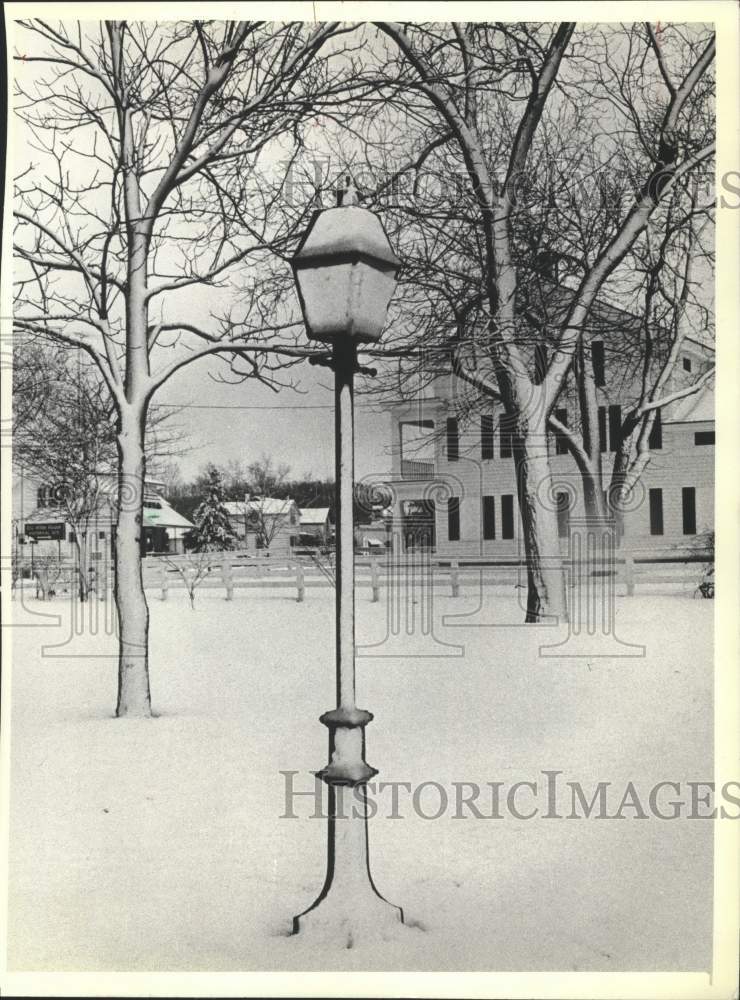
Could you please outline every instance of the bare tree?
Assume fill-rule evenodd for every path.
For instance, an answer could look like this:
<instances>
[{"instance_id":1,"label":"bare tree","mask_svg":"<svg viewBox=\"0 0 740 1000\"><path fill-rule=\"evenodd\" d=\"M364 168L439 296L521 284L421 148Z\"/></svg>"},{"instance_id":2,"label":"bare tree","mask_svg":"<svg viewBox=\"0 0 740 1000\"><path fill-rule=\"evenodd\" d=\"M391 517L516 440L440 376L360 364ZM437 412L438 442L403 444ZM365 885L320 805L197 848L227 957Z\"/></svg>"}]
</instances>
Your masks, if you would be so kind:
<instances>
[{"instance_id":1,"label":"bare tree","mask_svg":"<svg viewBox=\"0 0 740 1000\"><path fill-rule=\"evenodd\" d=\"M285 211L282 169L299 148L301 122L312 113L315 95L327 84L328 60L315 60L324 43L342 30L335 24L240 22L139 23L120 21L54 24L39 20L19 22L24 35L17 59L16 109L35 162L20 170L15 182L16 258L15 329L81 348L97 363L115 408L118 473L115 592L120 638L117 715L151 715L148 662L148 608L141 580L140 544L145 466L144 428L151 401L163 384L184 366L209 355L239 353L250 375L273 384L282 365L307 353L292 342L297 325L289 322L269 277L291 247L304 220L302 212ZM237 303L230 292L236 270L246 274ZM209 313L208 306L219 299L225 304L220 317Z\"/></svg>"},{"instance_id":2,"label":"bare tree","mask_svg":"<svg viewBox=\"0 0 740 1000\"><path fill-rule=\"evenodd\" d=\"M46 339L20 337L15 339L13 357L13 460L22 477L30 476L38 483L47 504L72 529L77 555L79 599L84 602L88 596L88 541L90 532L100 515L108 515L115 499L116 453L115 413L105 384L98 369L84 352L64 346L62 350ZM171 423L177 409L148 410L145 441L147 456L157 462L180 448L178 428Z\"/></svg>"},{"instance_id":3,"label":"bare tree","mask_svg":"<svg viewBox=\"0 0 740 1000\"><path fill-rule=\"evenodd\" d=\"M214 558L213 550L204 549L199 551L191 551L175 558L177 559L165 557L165 563L178 573L185 587L189 598L191 610L195 610L195 598L197 589L204 580L210 575Z\"/></svg>"},{"instance_id":4,"label":"bare tree","mask_svg":"<svg viewBox=\"0 0 740 1000\"><path fill-rule=\"evenodd\" d=\"M586 512L591 518L615 521L617 539L621 539L624 513L631 501L631 497L656 448L662 447L661 416L672 404L698 393L714 379L713 340L713 310L704 303L704 288L713 271L713 231L707 210L686 209L675 196L666 208L663 228L656 235L649 228L628 254L633 288L626 280L622 282L623 306L619 309L604 303L592 310L591 334L599 336L603 360L594 366L593 349L588 341L580 343L572 371L575 421L570 426L551 414L550 424L573 457L582 477ZM599 383L604 383L604 362L611 368L613 381L622 380L620 425L607 430L605 418L599 422ZM687 371L682 367L683 352L692 337L705 356ZM603 460L609 443L615 444L613 461L606 465ZM709 231L709 238L702 247L702 232Z\"/></svg>"},{"instance_id":5,"label":"bare tree","mask_svg":"<svg viewBox=\"0 0 740 1000\"><path fill-rule=\"evenodd\" d=\"M552 613L565 616L565 590L558 554L556 512L541 503L537 493L552 480L547 445L553 412L601 294L619 280L621 264L673 191L711 160L714 148L711 107L714 39L704 27L671 26L657 51L647 25L578 27L574 24L402 24L383 22L378 26L390 42L365 76L366 92L357 99L358 110L375 107L374 134L363 137L362 153L381 182L365 187L366 200L384 206L405 265L405 294L397 300L396 338L383 353L400 358L392 386L416 392L421 378L452 370L474 395L503 406L514 459L528 575L527 622ZM583 214L572 224L569 207L580 162L595 148L608 171L630 181L618 207L595 198L587 228ZM543 313L543 296L531 296L544 261L554 251L573 260L571 294ZM414 181L411 199L398 198L399 185L410 176ZM570 179L567 185L550 184L553 168ZM422 183L430 178L437 182L430 193ZM666 77L668 59L676 82ZM535 202L522 197L533 190Z\"/></svg>"}]
</instances>

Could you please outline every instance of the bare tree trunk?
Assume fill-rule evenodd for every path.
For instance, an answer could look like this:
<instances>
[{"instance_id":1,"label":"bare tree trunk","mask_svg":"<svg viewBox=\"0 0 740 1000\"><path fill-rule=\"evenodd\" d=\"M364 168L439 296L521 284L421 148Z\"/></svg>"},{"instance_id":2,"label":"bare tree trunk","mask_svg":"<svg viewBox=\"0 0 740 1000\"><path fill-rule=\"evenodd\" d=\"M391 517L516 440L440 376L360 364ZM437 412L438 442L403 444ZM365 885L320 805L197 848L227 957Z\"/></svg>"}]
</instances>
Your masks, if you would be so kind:
<instances>
[{"instance_id":1,"label":"bare tree trunk","mask_svg":"<svg viewBox=\"0 0 740 1000\"><path fill-rule=\"evenodd\" d=\"M582 475L585 515L590 521L607 522L608 514L603 492L600 469L591 469Z\"/></svg>"},{"instance_id":2,"label":"bare tree trunk","mask_svg":"<svg viewBox=\"0 0 740 1000\"><path fill-rule=\"evenodd\" d=\"M538 622L547 616L557 616L560 622L568 621L565 587L554 503L549 500L551 489L551 474L547 446L546 426L544 418L535 425L519 426L514 435L513 451L516 464L518 500L521 516L525 554L527 561L527 598L526 623Z\"/></svg>"},{"instance_id":3,"label":"bare tree trunk","mask_svg":"<svg viewBox=\"0 0 740 1000\"><path fill-rule=\"evenodd\" d=\"M89 592L87 572L87 530L80 530L78 525L74 525L74 535L78 558L78 594L80 602L84 603L88 600Z\"/></svg>"},{"instance_id":4,"label":"bare tree trunk","mask_svg":"<svg viewBox=\"0 0 740 1000\"><path fill-rule=\"evenodd\" d=\"M151 705L148 666L148 640L149 612L142 580L141 549L143 526L143 491L145 470L144 431L145 414L143 407L126 407L120 418L117 438L119 465L119 482L115 544L115 596L118 615L120 644L119 657L117 716L151 717Z\"/></svg>"}]
</instances>

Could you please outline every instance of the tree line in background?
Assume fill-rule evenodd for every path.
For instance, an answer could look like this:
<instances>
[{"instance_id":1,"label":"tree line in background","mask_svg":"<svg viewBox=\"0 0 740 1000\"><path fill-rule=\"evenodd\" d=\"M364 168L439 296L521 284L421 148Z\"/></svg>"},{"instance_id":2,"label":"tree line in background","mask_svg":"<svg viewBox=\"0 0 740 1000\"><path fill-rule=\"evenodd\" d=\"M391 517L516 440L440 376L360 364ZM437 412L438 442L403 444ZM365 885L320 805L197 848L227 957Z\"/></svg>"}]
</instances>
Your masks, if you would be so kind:
<instances>
[{"instance_id":1,"label":"tree line in background","mask_svg":"<svg viewBox=\"0 0 740 1000\"><path fill-rule=\"evenodd\" d=\"M220 465L207 464L192 480L184 480L176 463L163 468L161 475L167 500L183 516L192 521L198 507L207 497L212 482L213 470L217 471L220 479L223 500L243 502L247 496L251 497L285 499L292 498L299 508L330 507L330 519L334 520L334 479L321 479L305 475L299 478L291 475L290 467L264 455L258 460L249 464L234 459Z\"/></svg>"}]
</instances>

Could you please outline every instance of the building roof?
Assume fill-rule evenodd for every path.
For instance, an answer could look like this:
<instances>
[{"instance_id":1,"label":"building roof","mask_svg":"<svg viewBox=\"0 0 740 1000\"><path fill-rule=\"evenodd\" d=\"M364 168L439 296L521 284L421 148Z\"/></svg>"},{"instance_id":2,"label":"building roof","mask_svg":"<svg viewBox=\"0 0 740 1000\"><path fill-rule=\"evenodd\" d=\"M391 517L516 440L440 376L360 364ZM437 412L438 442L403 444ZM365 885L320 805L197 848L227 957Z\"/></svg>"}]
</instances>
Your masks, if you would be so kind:
<instances>
[{"instance_id":1,"label":"building roof","mask_svg":"<svg viewBox=\"0 0 740 1000\"><path fill-rule=\"evenodd\" d=\"M663 416L663 423L680 423L713 422L715 418L715 407L714 390L707 383L701 390L680 400L668 407L669 413Z\"/></svg>"},{"instance_id":2,"label":"building roof","mask_svg":"<svg viewBox=\"0 0 740 1000\"><path fill-rule=\"evenodd\" d=\"M143 512L143 523L145 527L183 528L188 529L194 527L192 523L176 511L162 497L146 496ZM23 517L24 524L45 523L67 523L67 518L63 510L57 507L36 507L27 515ZM101 510L100 518L104 519L104 514Z\"/></svg>"},{"instance_id":3,"label":"building roof","mask_svg":"<svg viewBox=\"0 0 740 1000\"><path fill-rule=\"evenodd\" d=\"M143 523L145 527L183 528L188 529L194 527L192 523L173 508L160 496L145 498L143 513Z\"/></svg>"},{"instance_id":4,"label":"building roof","mask_svg":"<svg viewBox=\"0 0 740 1000\"><path fill-rule=\"evenodd\" d=\"M330 507L318 507L316 508L309 508L301 509L300 514L300 525L320 525L325 524L328 519Z\"/></svg>"}]
</instances>

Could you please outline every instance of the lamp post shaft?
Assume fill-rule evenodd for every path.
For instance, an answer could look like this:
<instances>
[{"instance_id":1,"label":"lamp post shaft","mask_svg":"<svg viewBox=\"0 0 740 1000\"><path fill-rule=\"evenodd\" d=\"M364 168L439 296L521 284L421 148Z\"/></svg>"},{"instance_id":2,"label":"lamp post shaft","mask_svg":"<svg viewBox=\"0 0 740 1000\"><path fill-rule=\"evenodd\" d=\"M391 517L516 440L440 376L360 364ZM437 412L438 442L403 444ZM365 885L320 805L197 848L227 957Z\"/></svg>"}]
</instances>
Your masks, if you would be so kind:
<instances>
[{"instance_id":1,"label":"lamp post shaft","mask_svg":"<svg viewBox=\"0 0 740 1000\"><path fill-rule=\"evenodd\" d=\"M329 764L318 774L329 787L327 872L323 889L312 906L294 919L294 934L318 927L333 934L344 947L351 947L358 936L376 932L404 919L401 909L389 903L376 891L369 868L366 783L378 772L365 761L365 725L373 719L372 713L356 707L355 683L354 525L353 508L354 478L354 433L353 384L357 361L355 343L348 337L334 343L332 363L335 375L336 623L336 708L323 714L320 721L329 729Z\"/></svg>"},{"instance_id":2,"label":"lamp post shaft","mask_svg":"<svg viewBox=\"0 0 740 1000\"><path fill-rule=\"evenodd\" d=\"M355 632L353 495L354 473L354 373L356 365L356 346L349 338L334 344L333 359L335 375L335 473L336 525L336 636L337 708L355 710Z\"/></svg>"}]
</instances>

